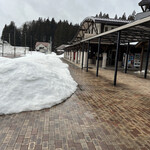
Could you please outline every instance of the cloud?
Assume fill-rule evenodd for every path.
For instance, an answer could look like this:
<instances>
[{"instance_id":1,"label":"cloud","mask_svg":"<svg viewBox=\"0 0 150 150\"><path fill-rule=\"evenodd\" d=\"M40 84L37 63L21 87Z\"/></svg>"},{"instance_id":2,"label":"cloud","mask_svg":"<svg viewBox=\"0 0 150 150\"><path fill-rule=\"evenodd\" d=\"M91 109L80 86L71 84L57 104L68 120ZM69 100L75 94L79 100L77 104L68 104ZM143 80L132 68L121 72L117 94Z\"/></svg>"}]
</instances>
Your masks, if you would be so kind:
<instances>
[{"instance_id":1,"label":"cloud","mask_svg":"<svg viewBox=\"0 0 150 150\"><path fill-rule=\"evenodd\" d=\"M62 20L67 20L70 22L76 23L80 23L82 20L88 16L93 16L97 14L101 11L104 13L109 13L110 17L114 17L116 13L120 17L125 11L127 15L131 14L135 9L137 13L138 12L141 11L139 6L138 5L139 0L133 0L135 1L128 0L124 1L118 0L70 0L54 0L56 1L48 0L0 0L0 18L1 22L0 31L1 32L5 24L9 24L11 20L15 22L17 26L21 26L24 22L34 20L40 18L38 17L50 18L50 20L53 16L57 21L61 19Z\"/></svg>"}]
</instances>

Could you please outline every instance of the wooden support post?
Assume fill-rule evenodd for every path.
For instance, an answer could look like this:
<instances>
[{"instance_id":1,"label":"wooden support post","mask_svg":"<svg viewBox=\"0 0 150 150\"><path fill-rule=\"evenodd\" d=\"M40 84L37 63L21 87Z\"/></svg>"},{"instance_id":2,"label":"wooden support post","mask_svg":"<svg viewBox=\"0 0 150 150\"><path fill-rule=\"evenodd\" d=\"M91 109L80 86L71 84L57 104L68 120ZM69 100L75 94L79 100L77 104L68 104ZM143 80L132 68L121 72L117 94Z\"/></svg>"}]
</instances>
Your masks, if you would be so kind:
<instances>
[{"instance_id":1,"label":"wooden support post","mask_svg":"<svg viewBox=\"0 0 150 150\"><path fill-rule=\"evenodd\" d=\"M87 66L86 70L88 73L88 65L89 53L90 45L90 41L88 41L88 45L87 52Z\"/></svg>"},{"instance_id":2,"label":"wooden support post","mask_svg":"<svg viewBox=\"0 0 150 150\"><path fill-rule=\"evenodd\" d=\"M127 52L126 60L125 69L125 73L127 73L128 67L128 63L129 51L130 43L128 41Z\"/></svg>"},{"instance_id":3,"label":"wooden support post","mask_svg":"<svg viewBox=\"0 0 150 150\"><path fill-rule=\"evenodd\" d=\"M84 56L84 42L82 45L82 66L81 66L83 70L83 66Z\"/></svg>"},{"instance_id":4,"label":"wooden support post","mask_svg":"<svg viewBox=\"0 0 150 150\"><path fill-rule=\"evenodd\" d=\"M101 45L101 37L99 37L98 42L98 49L97 62L97 68L96 75L98 78L99 66L99 58Z\"/></svg>"},{"instance_id":5,"label":"wooden support post","mask_svg":"<svg viewBox=\"0 0 150 150\"><path fill-rule=\"evenodd\" d=\"M115 63L115 69L114 82L114 86L116 86L117 77L118 65L118 61L119 57L118 53L119 55L120 43L121 31L118 32L117 46L116 52Z\"/></svg>"},{"instance_id":6,"label":"wooden support post","mask_svg":"<svg viewBox=\"0 0 150 150\"><path fill-rule=\"evenodd\" d=\"M150 41L149 39L149 44L147 52L147 56L146 63L145 71L145 75L144 76L146 80L147 77L147 73L149 60L150 50Z\"/></svg>"},{"instance_id":7,"label":"wooden support post","mask_svg":"<svg viewBox=\"0 0 150 150\"><path fill-rule=\"evenodd\" d=\"M141 57L141 61L140 68L140 72L141 72L143 67L143 63L144 51L144 45L142 46Z\"/></svg>"}]
</instances>

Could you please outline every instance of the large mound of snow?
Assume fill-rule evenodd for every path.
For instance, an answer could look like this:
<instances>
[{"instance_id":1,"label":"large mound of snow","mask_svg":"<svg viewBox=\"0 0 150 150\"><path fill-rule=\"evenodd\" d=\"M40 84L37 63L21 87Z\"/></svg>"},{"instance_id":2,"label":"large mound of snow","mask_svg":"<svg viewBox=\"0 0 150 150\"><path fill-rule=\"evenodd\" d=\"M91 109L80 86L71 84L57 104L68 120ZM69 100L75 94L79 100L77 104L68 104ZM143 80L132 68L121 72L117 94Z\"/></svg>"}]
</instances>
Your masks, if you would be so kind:
<instances>
[{"instance_id":1,"label":"large mound of snow","mask_svg":"<svg viewBox=\"0 0 150 150\"><path fill-rule=\"evenodd\" d=\"M68 69L68 65L63 63L55 54L51 54L47 55L39 53L33 53L32 55L28 55L25 57L13 59L6 58L0 57L0 114L5 114L18 113L23 111L38 110L45 108L49 108L56 104L60 103L71 95L76 90L77 84L72 78Z\"/></svg>"}]
</instances>

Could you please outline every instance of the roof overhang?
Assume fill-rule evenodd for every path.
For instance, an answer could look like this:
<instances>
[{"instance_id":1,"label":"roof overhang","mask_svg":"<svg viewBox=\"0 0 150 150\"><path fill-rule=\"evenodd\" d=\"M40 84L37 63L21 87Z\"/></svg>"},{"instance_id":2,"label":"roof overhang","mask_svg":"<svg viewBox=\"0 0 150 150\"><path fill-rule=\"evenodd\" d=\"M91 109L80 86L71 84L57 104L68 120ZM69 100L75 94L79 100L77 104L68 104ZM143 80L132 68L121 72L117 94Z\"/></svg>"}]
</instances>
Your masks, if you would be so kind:
<instances>
[{"instance_id":1,"label":"roof overhang","mask_svg":"<svg viewBox=\"0 0 150 150\"><path fill-rule=\"evenodd\" d=\"M101 38L101 41L107 43L115 43L117 42L117 38L118 32L121 32L121 40L120 38L121 43L136 42L146 41L150 39L150 16L143 19L139 20L133 22L119 27L114 29L97 35L80 41L72 44L71 46L79 45L79 44L88 42L89 40L92 44L92 42L98 42L98 38L102 37Z\"/></svg>"},{"instance_id":2,"label":"roof overhang","mask_svg":"<svg viewBox=\"0 0 150 150\"><path fill-rule=\"evenodd\" d=\"M139 4L139 6L150 5L150 0L142 0Z\"/></svg>"}]
</instances>

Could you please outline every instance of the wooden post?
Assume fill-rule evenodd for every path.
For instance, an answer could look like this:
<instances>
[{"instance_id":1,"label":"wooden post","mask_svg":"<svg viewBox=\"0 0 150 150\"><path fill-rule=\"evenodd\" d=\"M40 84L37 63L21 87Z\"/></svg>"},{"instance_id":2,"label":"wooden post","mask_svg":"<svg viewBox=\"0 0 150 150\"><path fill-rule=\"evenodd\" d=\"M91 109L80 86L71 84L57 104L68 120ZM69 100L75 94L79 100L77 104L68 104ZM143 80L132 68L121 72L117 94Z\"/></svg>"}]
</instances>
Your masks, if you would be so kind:
<instances>
[{"instance_id":1,"label":"wooden post","mask_svg":"<svg viewBox=\"0 0 150 150\"><path fill-rule=\"evenodd\" d=\"M88 45L87 54L87 66L86 70L88 73L88 64L89 54L90 42L91 41L88 41Z\"/></svg>"},{"instance_id":2,"label":"wooden post","mask_svg":"<svg viewBox=\"0 0 150 150\"><path fill-rule=\"evenodd\" d=\"M115 69L114 82L114 86L116 86L117 76L118 67L118 63L119 55L118 56L119 53L120 45L121 31L118 32L117 46L116 52L115 65Z\"/></svg>"},{"instance_id":3,"label":"wooden post","mask_svg":"<svg viewBox=\"0 0 150 150\"><path fill-rule=\"evenodd\" d=\"M126 64L125 69L125 73L127 73L128 66L128 62L129 52L130 43L128 41L127 51L126 62L125 66Z\"/></svg>"},{"instance_id":4,"label":"wooden post","mask_svg":"<svg viewBox=\"0 0 150 150\"><path fill-rule=\"evenodd\" d=\"M146 80L147 77L147 73L149 60L150 50L150 41L149 39L149 44L147 52L147 56L146 63L145 71L145 75L144 76Z\"/></svg>"},{"instance_id":5,"label":"wooden post","mask_svg":"<svg viewBox=\"0 0 150 150\"><path fill-rule=\"evenodd\" d=\"M84 56L84 42L82 45L82 68L83 70L83 66Z\"/></svg>"},{"instance_id":6,"label":"wooden post","mask_svg":"<svg viewBox=\"0 0 150 150\"><path fill-rule=\"evenodd\" d=\"M143 63L144 51L144 46L142 46L141 57L141 58L140 71L141 72L143 67Z\"/></svg>"},{"instance_id":7,"label":"wooden post","mask_svg":"<svg viewBox=\"0 0 150 150\"><path fill-rule=\"evenodd\" d=\"M96 75L98 78L99 65L99 58L101 45L101 37L99 37L98 42L98 49L97 62L97 68Z\"/></svg>"}]
</instances>

